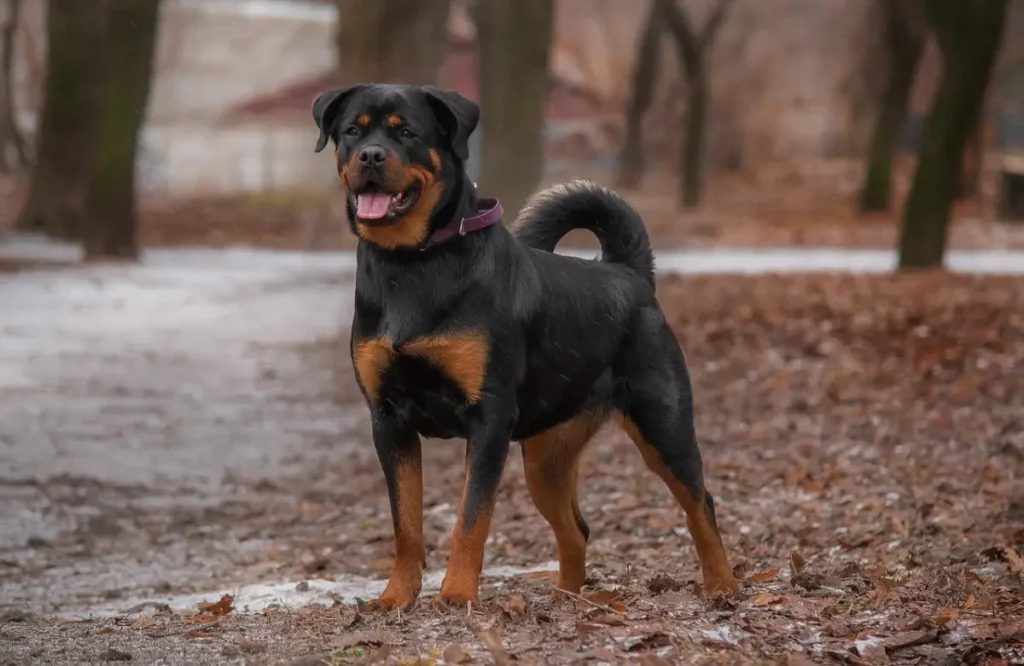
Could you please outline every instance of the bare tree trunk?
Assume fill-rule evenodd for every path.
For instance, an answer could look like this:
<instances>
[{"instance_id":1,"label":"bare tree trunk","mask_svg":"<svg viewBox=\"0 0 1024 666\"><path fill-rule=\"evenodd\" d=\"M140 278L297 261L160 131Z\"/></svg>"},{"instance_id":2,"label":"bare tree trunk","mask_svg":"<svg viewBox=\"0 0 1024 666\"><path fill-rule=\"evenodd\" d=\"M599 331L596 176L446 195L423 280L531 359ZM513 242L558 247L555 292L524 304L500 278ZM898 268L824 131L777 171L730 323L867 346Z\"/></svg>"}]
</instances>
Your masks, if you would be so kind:
<instances>
[{"instance_id":1,"label":"bare tree trunk","mask_svg":"<svg viewBox=\"0 0 1024 666\"><path fill-rule=\"evenodd\" d=\"M555 0L487 0L477 5L478 46L480 54L480 82L482 147L480 189L486 195L500 197L508 219L513 218L539 183L543 174L543 124L545 107L549 91L549 60L553 35Z\"/></svg>"},{"instance_id":2,"label":"bare tree trunk","mask_svg":"<svg viewBox=\"0 0 1024 666\"><path fill-rule=\"evenodd\" d=\"M706 122L708 102L708 88L705 69L701 66L699 71L689 76L689 88L686 115L685 141L681 164L682 186L680 197L683 209L692 209L698 207L703 189L703 163L706 134Z\"/></svg>"},{"instance_id":3,"label":"bare tree trunk","mask_svg":"<svg viewBox=\"0 0 1024 666\"><path fill-rule=\"evenodd\" d=\"M956 194L956 200L966 200L975 196L979 190L984 157L983 124L980 117L977 126L973 128L969 135L965 145L962 169L958 183Z\"/></svg>"},{"instance_id":4,"label":"bare tree trunk","mask_svg":"<svg viewBox=\"0 0 1024 666\"><path fill-rule=\"evenodd\" d=\"M1001 171L997 197L997 215L1000 220L1015 224L1024 224L1024 169L1011 170L1010 168L1005 168Z\"/></svg>"},{"instance_id":5,"label":"bare tree trunk","mask_svg":"<svg viewBox=\"0 0 1024 666\"><path fill-rule=\"evenodd\" d=\"M692 27L685 13L671 0L656 0L669 30L674 38L682 69L686 74L689 91L686 114L685 143L681 160L680 205L684 210L699 206L702 191L702 179L704 147L710 81L706 61L709 50L733 0L719 0L703 29L698 34Z\"/></svg>"},{"instance_id":6,"label":"bare tree trunk","mask_svg":"<svg viewBox=\"0 0 1024 666\"><path fill-rule=\"evenodd\" d=\"M85 203L85 174L89 163L96 107L94 89L97 73L97 54L101 47L105 17L101 0L50 0L47 16L48 55L44 96L36 142L36 160L31 172L29 192L17 224L19 229L39 231L58 238L75 239L79 236Z\"/></svg>"},{"instance_id":7,"label":"bare tree trunk","mask_svg":"<svg viewBox=\"0 0 1024 666\"><path fill-rule=\"evenodd\" d=\"M911 269L940 267L943 262L952 203L956 193L965 144L970 133L977 125L995 60L1004 32L1007 0L929 0L927 7L929 20L938 40L944 59L944 76L925 127L917 170L905 209L899 248L901 269Z\"/></svg>"},{"instance_id":8,"label":"bare tree trunk","mask_svg":"<svg viewBox=\"0 0 1024 666\"><path fill-rule=\"evenodd\" d=\"M151 88L156 38L161 0L106 0L108 7L107 30L103 52L103 75L98 90L100 112L96 125L96 141L87 178L87 214L82 234L86 261L106 259L136 259L138 254L137 237L135 166L140 132L144 122Z\"/></svg>"},{"instance_id":9,"label":"bare tree trunk","mask_svg":"<svg viewBox=\"0 0 1024 666\"><path fill-rule=\"evenodd\" d=\"M884 0L887 14L886 25L886 42L889 52L887 83L880 103L872 140L865 182L860 194L860 210L864 212L888 210L891 198L891 173L900 131L906 121L909 99L916 73L925 46L926 30L910 13L915 10L909 4L920 0Z\"/></svg>"},{"instance_id":10,"label":"bare tree trunk","mask_svg":"<svg viewBox=\"0 0 1024 666\"><path fill-rule=\"evenodd\" d=\"M440 70L448 51L447 26L450 9L450 0L337 0L339 18L336 39L340 76L343 85L358 83L403 83L417 85L433 85L437 83Z\"/></svg>"},{"instance_id":11,"label":"bare tree trunk","mask_svg":"<svg viewBox=\"0 0 1024 666\"><path fill-rule=\"evenodd\" d=\"M642 123L653 97L653 89L658 77L660 45L663 31L663 20L657 0L651 0L645 27L639 39L634 67L630 100L626 111L624 136L619 159L619 170L617 184L619 188L632 188L638 185L642 177L644 156Z\"/></svg>"},{"instance_id":12,"label":"bare tree trunk","mask_svg":"<svg viewBox=\"0 0 1024 666\"><path fill-rule=\"evenodd\" d=\"M29 158L25 140L18 126L14 101L14 61L15 45L22 5L22 0L7 0L7 21L0 31L0 86L0 172L4 173L21 170L29 164ZM9 149L13 150L14 156L10 158Z\"/></svg>"}]
</instances>

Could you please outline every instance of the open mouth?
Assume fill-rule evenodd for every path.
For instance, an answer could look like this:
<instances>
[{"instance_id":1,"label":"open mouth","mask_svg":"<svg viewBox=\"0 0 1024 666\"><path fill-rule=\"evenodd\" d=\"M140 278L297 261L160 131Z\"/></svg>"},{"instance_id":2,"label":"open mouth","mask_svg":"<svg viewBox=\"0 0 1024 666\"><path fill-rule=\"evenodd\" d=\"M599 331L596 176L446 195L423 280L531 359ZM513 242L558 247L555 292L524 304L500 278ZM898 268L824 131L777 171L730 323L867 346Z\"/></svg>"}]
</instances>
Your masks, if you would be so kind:
<instances>
[{"instance_id":1,"label":"open mouth","mask_svg":"<svg viewBox=\"0 0 1024 666\"><path fill-rule=\"evenodd\" d=\"M418 188L413 187L398 193L391 193L384 191L376 183L368 183L365 188L353 197L357 217L361 220L370 221L381 221L392 220L405 213L414 205L419 195Z\"/></svg>"}]
</instances>

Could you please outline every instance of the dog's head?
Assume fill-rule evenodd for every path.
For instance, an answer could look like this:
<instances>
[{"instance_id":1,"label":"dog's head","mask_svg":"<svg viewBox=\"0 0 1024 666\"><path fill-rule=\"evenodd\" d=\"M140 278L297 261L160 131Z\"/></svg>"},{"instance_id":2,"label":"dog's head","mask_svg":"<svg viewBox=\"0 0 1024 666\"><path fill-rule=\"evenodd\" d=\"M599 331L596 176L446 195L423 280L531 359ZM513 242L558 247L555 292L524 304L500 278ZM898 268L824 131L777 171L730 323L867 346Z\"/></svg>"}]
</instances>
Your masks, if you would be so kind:
<instances>
[{"instance_id":1,"label":"dog's head","mask_svg":"<svg viewBox=\"0 0 1024 666\"><path fill-rule=\"evenodd\" d=\"M320 132L315 151L320 153L331 140L336 148L338 173L348 196L348 213L353 230L363 239L388 249L416 247L426 240L434 224L435 215L447 205L465 176L464 163L468 156L468 141L479 120L480 112L478 105L456 93L428 87L370 84L359 84L347 88L324 91L313 103L312 113Z\"/></svg>"}]
</instances>

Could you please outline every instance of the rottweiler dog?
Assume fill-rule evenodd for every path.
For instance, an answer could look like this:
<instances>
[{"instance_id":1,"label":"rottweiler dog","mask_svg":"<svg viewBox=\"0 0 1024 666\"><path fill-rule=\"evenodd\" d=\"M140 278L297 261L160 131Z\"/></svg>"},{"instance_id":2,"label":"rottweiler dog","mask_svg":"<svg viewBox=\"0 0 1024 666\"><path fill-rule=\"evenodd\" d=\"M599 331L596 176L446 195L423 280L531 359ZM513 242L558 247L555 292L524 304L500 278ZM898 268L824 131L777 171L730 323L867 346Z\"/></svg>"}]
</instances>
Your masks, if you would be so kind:
<instances>
[{"instance_id":1,"label":"rottweiler dog","mask_svg":"<svg viewBox=\"0 0 1024 666\"><path fill-rule=\"evenodd\" d=\"M527 486L533 502L554 531L559 563L557 587L578 594L585 579L585 553L590 531L577 502L577 459L593 435L610 417L621 423L651 470L663 480L685 511L709 596L728 594L738 588L717 527L714 503L703 482L702 461L695 432L690 379L681 349L656 299L653 254L643 222L636 211L614 192L583 180L540 191L525 205L512 230L501 224L501 203L480 198L465 169L469 138L481 118L478 105L456 93L429 87L364 84L322 92L314 101L311 112L320 131L315 152L334 142L338 172L346 194L349 225L359 239L350 353L356 377L372 415L372 437L387 484L397 553L386 591L369 608L384 611L414 603L419 594L425 558L422 523L421 437L466 439L465 478L447 571L435 605L458 605L475 601L497 490L512 440L521 443ZM556 243L572 229L588 229L599 238L603 257L591 261L554 254Z\"/></svg>"}]
</instances>

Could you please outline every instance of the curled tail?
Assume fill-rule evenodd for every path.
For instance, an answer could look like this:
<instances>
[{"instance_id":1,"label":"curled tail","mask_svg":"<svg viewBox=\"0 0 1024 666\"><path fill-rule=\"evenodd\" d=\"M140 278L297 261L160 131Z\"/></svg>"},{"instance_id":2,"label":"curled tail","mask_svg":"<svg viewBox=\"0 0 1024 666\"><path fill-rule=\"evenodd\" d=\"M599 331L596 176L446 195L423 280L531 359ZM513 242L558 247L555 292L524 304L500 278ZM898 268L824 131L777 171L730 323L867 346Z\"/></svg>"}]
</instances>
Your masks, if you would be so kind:
<instances>
[{"instance_id":1,"label":"curled tail","mask_svg":"<svg viewBox=\"0 0 1024 666\"><path fill-rule=\"evenodd\" d=\"M619 195L608 189L586 180L576 180L554 186L536 193L525 204L512 227L514 236L526 246L552 253L560 239L574 229L590 230L600 241L603 262L625 265L654 285L654 257L647 231L638 212Z\"/></svg>"}]
</instances>

